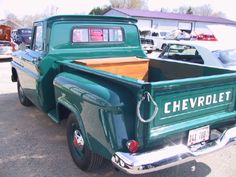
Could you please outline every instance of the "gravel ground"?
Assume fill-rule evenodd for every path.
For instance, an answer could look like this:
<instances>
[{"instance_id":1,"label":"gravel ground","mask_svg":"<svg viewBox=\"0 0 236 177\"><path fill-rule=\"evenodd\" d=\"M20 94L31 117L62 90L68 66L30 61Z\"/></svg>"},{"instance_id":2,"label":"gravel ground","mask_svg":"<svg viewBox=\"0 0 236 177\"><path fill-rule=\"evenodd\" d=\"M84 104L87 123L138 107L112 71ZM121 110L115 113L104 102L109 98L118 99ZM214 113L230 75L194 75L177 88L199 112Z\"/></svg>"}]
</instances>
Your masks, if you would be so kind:
<instances>
[{"instance_id":1,"label":"gravel ground","mask_svg":"<svg viewBox=\"0 0 236 177\"><path fill-rule=\"evenodd\" d=\"M52 122L47 115L41 112L33 106L31 107L24 107L19 103L16 91L16 83L11 83L10 78L10 65L9 61L0 62L0 177L90 177L111 177L132 176L114 170L110 162L106 162L103 168L96 172L90 173L86 173L77 168L71 158L67 147L65 133L65 122L59 125ZM136 176L155 177L223 177L236 177L236 170L235 166L236 162L236 146L232 146L223 150L200 158L194 161L164 170L154 173L143 175L138 175Z\"/></svg>"}]
</instances>

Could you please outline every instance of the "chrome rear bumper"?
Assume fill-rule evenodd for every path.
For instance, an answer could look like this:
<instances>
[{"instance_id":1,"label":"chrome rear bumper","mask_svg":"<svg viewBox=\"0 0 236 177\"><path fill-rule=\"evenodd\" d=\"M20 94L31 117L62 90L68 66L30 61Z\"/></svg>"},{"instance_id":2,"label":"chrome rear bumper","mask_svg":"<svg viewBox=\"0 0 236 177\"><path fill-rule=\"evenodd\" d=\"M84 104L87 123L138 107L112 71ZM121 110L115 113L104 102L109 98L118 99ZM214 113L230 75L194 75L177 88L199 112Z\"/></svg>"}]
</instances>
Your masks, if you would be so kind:
<instances>
[{"instance_id":1,"label":"chrome rear bumper","mask_svg":"<svg viewBox=\"0 0 236 177\"><path fill-rule=\"evenodd\" d=\"M111 159L113 164L119 169L129 174L142 174L156 171L160 170L184 163L188 161L194 160L198 156L210 153L221 149L227 146L232 144L236 144L236 126L224 132L221 137L214 141L194 149L191 149L185 145L182 144L173 146L165 147L165 148L152 151L143 153L138 153L134 154L121 152L116 152Z\"/></svg>"}]
</instances>

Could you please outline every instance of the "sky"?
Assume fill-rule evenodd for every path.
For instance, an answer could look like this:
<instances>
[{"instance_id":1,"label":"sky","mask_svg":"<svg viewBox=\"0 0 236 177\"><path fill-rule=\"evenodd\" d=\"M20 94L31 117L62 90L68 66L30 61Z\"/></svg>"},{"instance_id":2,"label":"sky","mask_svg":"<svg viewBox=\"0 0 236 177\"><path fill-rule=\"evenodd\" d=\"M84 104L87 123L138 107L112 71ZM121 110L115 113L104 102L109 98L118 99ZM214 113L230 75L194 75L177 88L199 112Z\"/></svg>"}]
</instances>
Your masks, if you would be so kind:
<instances>
[{"instance_id":1,"label":"sky","mask_svg":"<svg viewBox=\"0 0 236 177\"><path fill-rule=\"evenodd\" d=\"M88 14L92 8L99 6L101 7L105 5L110 5L109 0L0 0L0 19L3 19L7 13L14 13L16 16L21 17L32 14L41 13L49 9L53 5L57 10L57 14ZM148 0L148 6L149 10L159 10L162 8L174 9L183 6L190 6L194 7L209 4L214 11L220 11L224 13L228 19L236 21L236 12L235 7L232 0L175 0Z\"/></svg>"},{"instance_id":2,"label":"sky","mask_svg":"<svg viewBox=\"0 0 236 177\"><path fill-rule=\"evenodd\" d=\"M234 1L230 0L149 0L149 10L160 10L162 7L166 8L171 9L177 8L181 6L187 6L196 7L208 4L210 5L214 12L216 12L220 11L224 13L228 19L236 21L236 11L234 3ZM152 5L155 4L157 5Z\"/></svg>"}]
</instances>

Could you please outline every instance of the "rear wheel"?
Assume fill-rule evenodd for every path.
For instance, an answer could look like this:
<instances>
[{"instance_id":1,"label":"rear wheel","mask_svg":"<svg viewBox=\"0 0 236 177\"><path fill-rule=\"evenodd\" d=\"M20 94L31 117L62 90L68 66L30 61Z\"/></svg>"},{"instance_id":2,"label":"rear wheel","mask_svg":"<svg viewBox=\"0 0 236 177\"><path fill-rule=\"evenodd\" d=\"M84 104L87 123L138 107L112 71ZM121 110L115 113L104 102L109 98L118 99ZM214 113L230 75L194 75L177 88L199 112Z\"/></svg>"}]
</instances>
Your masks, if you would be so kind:
<instances>
[{"instance_id":1,"label":"rear wheel","mask_svg":"<svg viewBox=\"0 0 236 177\"><path fill-rule=\"evenodd\" d=\"M32 105L32 102L26 97L22 88L18 79L17 84L17 88L19 100L22 105L27 106L27 107Z\"/></svg>"},{"instance_id":2,"label":"rear wheel","mask_svg":"<svg viewBox=\"0 0 236 177\"><path fill-rule=\"evenodd\" d=\"M77 166L84 171L91 171L100 167L103 161L103 158L100 156L92 152L86 147L85 142L84 136L82 133L77 120L74 114L70 114L68 119L67 122L67 140L69 149L72 157Z\"/></svg>"}]
</instances>

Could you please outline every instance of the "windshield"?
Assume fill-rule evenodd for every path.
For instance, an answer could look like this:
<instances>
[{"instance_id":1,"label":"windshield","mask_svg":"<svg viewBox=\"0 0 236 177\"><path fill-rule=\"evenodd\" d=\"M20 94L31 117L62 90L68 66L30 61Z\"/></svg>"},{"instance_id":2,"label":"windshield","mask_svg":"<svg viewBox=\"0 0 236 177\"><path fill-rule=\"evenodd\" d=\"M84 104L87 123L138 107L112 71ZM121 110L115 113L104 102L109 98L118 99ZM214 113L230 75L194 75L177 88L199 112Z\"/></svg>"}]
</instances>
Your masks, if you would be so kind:
<instances>
[{"instance_id":1,"label":"windshield","mask_svg":"<svg viewBox=\"0 0 236 177\"><path fill-rule=\"evenodd\" d=\"M229 49L231 50L227 50L219 51L221 50L217 51L213 51L213 54L219 58L223 64L227 65L236 64L236 49Z\"/></svg>"},{"instance_id":2,"label":"windshield","mask_svg":"<svg viewBox=\"0 0 236 177\"><path fill-rule=\"evenodd\" d=\"M160 32L160 36L161 36L165 37L167 33L168 32Z\"/></svg>"},{"instance_id":3,"label":"windshield","mask_svg":"<svg viewBox=\"0 0 236 177\"><path fill-rule=\"evenodd\" d=\"M140 35L145 37L146 36L151 36L151 31L140 31Z\"/></svg>"},{"instance_id":4,"label":"windshield","mask_svg":"<svg viewBox=\"0 0 236 177\"><path fill-rule=\"evenodd\" d=\"M141 38L141 44L149 44L154 45L154 44L153 40L149 39L145 39Z\"/></svg>"},{"instance_id":5,"label":"windshield","mask_svg":"<svg viewBox=\"0 0 236 177\"><path fill-rule=\"evenodd\" d=\"M31 35L32 31L31 29L22 29L18 32L21 34L26 35Z\"/></svg>"}]
</instances>

